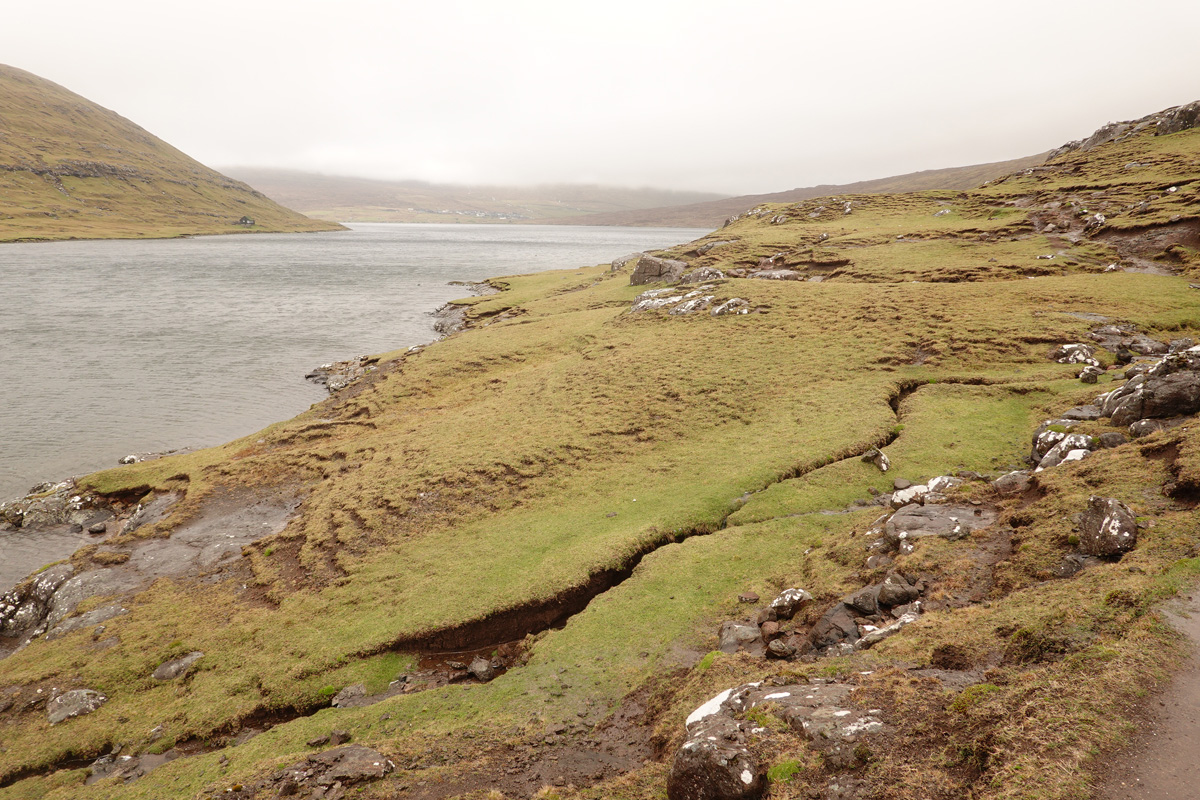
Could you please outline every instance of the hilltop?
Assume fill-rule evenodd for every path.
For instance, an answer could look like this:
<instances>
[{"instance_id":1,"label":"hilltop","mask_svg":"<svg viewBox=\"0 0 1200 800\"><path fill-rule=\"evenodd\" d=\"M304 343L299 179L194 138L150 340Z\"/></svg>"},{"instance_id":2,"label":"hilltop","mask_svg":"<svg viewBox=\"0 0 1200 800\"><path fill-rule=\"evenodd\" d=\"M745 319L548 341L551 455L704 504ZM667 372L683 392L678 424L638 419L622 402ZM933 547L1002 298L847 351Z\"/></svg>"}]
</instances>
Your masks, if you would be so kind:
<instances>
[{"instance_id":1,"label":"hilltop","mask_svg":"<svg viewBox=\"0 0 1200 800\"><path fill-rule=\"evenodd\" d=\"M236 167L227 171L293 208L320 219L356 222L488 223L559 221L568 224L593 214L631 212L635 210L694 203L720 198L712 193L574 185L551 185L527 187L443 185L412 181L395 181L326 175L290 170Z\"/></svg>"},{"instance_id":2,"label":"hilltop","mask_svg":"<svg viewBox=\"0 0 1200 800\"><path fill-rule=\"evenodd\" d=\"M312 220L277 204L266 196L203 165L124 118L56 84L16 68L0 65L0 241L81 238L134 238L242 232L248 230L281 232L335 230L341 226ZM237 224L245 216L254 224Z\"/></svg>"},{"instance_id":3,"label":"hilltop","mask_svg":"<svg viewBox=\"0 0 1200 800\"><path fill-rule=\"evenodd\" d=\"M311 411L217 448L120 467L40 491L0 511L15 530L75 524L96 532L95 542L27 580L0 604L0 798L587 798L797 798L978 800L1091 797L1111 756L1132 740L1144 697L1180 666L1190 646L1169 626L1163 607L1200 580L1200 303L1200 103L1133 121L977 189L833 196L751 208L700 240L583 269L494 278L494 294L463 299L452 310L465 326L432 345L355 360Z\"/></svg>"},{"instance_id":4,"label":"hilltop","mask_svg":"<svg viewBox=\"0 0 1200 800\"><path fill-rule=\"evenodd\" d=\"M927 170L895 176L837 185L826 184L772 193L740 196L687 204L677 204L667 207L592 214L567 220L542 220L550 224L683 227L719 227L728 218L762 204L789 203L826 196L846 194L902 193L946 189L972 189L987 181L1042 164L1048 152L1023 158L961 167Z\"/></svg>"}]
</instances>

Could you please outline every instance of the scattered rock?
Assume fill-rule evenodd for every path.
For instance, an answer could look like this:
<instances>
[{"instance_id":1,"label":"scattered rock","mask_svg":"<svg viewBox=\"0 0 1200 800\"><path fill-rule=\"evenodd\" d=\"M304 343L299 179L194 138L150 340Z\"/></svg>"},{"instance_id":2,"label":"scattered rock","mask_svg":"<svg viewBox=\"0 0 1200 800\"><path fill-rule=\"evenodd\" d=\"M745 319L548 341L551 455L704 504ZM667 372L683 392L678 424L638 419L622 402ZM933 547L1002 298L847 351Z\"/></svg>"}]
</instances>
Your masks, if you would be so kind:
<instances>
[{"instance_id":1,"label":"scattered rock","mask_svg":"<svg viewBox=\"0 0 1200 800\"><path fill-rule=\"evenodd\" d=\"M748 301L744 299L735 297L717 306L710 311L711 316L718 316L730 314L747 314L750 310Z\"/></svg>"},{"instance_id":2,"label":"scattered rock","mask_svg":"<svg viewBox=\"0 0 1200 800\"><path fill-rule=\"evenodd\" d=\"M844 603L838 603L823 615L813 627L811 634L811 640L814 647L822 649L838 644L848 639L853 642L859 638L859 633L857 625L854 620L854 612Z\"/></svg>"},{"instance_id":3,"label":"scattered rock","mask_svg":"<svg viewBox=\"0 0 1200 800\"><path fill-rule=\"evenodd\" d=\"M929 490L928 486L921 484L913 485L906 489L895 492L891 495L890 504L892 508L898 509L911 504L919 503L923 497Z\"/></svg>"},{"instance_id":4,"label":"scattered rock","mask_svg":"<svg viewBox=\"0 0 1200 800\"><path fill-rule=\"evenodd\" d=\"M639 259L630 279L630 285L642 285L659 282L666 283L676 283L687 269L687 263L678 260L664 259L648 255L642 255Z\"/></svg>"},{"instance_id":5,"label":"scattered rock","mask_svg":"<svg viewBox=\"0 0 1200 800\"><path fill-rule=\"evenodd\" d=\"M875 464L882 472L887 472L890 467L890 460L887 455L877 448L870 448L861 458L862 461Z\"/></svg>"},{"instance_id":6,"label":"scattered rock","mask_svg":"<svg viewBox=\"0 0 1200 800\"><path fill-rule=\"evenodd\" d=\"M696 250L699 255L704 255L719 247L720 247L735 243L730 240L718 240L720 241L709 242L702 245Z\"/></svg>"},{"instance_id":7,"label":"scattered rock","mask_svg":"<svg viewBox=\"0 0 1200 800\"><path fill-rule=\"evenodd\" d=\"M887 522L884 527L885 540L893 547L903 552L911 551L915 539L930 536L940 536L951 540L964 537L973 531L988 527L996 521L998 514L994 507L983 505L979 506L952 504L922 506L910 505L899 509Z\"/></svg>"},{"instance_id":8,"label":"scattered rock","mask_svg":"<svg viewBox=\"0 0 1200 800\"><path fill-rule=\"evenodd\" d=\"M992 482L992 486L998 494L1005 495L1021 494L1028 490L1032 483L1032 476L1028 470L1018 470L1004 475Z\"/></svg>"},{"instance_id":9,"label":"scattered rock","mask_svg":"<svg viewBox=\"0 0 1200 800\"><path fill-rule=\"evenodd\" d=\"M1106 432L1099 435L1098 440L1101 447L1106 448L1113 448L1121 446L1127 443L1128 439L1122 434L1118 432Z\"/></svg>"},{"instance_id":10,"label":"scattered rock","mask_svg":"<svg viewBox=\"0 0 1200 800\"><path fill-rule=\"evenodd\" d=\"M796 588L789 588L780 593L769 605L770 619L775 620L790 620L806 605L813 600L813 596L807 591Z\"/></svg>"},{"instance_id":11,"label":"scattered rock","mask_svg":"<svg viewBox=\"0 0 1200 800\"><path fill-rule=\"evenodd\" d=\"M919 619L919 611L912 611L904 614L895 622L867 633L857 640L854 644L856 650L868 649L879 642L897 633L903 628Z\"/></svg>"},{"instance_id":12,"label":"scattered rock","mask_svg":"<svg viewBox=\"0 0 1200 800\"><path fill-rule=\"evenodd\" d=\"M194 664L198 662L205 654L201 651L193 651L182 657L165 662L156 669L152 676L156 681L169 681L186 674Z\"/></svg>"},{"instance_id":13,"label":"scattered rock","mask_svg":"<svg viewBox=\"0 0 1200 800\"><path fill-rule=\"evenodd\" d=\"M680 279L680 283L700 283L708 281L724 279L726 276L721 270L708 266L692 270L683 274Z\"/></svg>"},{"instance_id":14,"label":"scattered rock","mask_svg":"<svg viewBox=\"0 0 1200 800\"><path fill-rule=\"evenodd\" d=\"M1099 367L1099 361L1094 357L1095 349L1090 345L1081 343L1062 344L1050 353L1050 358L1059 363L1076 363Z\"/></svg>"},{"instance_id":15,"label":"scattered rock","mask_svg":"<svg viewBox=\"0 0 1200 800\"><path fill-rule=\"evenodd\" d=\"M1091 496L1088 502L1088 508L1082 515L1080 525L1080 548L1085 554L1106 557L1117 556L1135 548L1137 539L1137 525L1133 512L1125 505L1116 499Z\"/></svg>"},{"instance_id":16,"label":"scattered rock","mask_svg":"<svg viewBox=\"0 0 1200 800\"><path fill-rule=\"evenodd\" d=\"M332 730L329 737L330 743L336 746L345 744L350 741L351 737L350 733L344 730Z\"/></svg>"},{"instance_id":17,"label":"scattered rock","mask_svg":"<svg viewBox=\"0 0 1200 800\"><path fill-rule=\"evenodd\" d=\"M876 598L878 605L889 608L906 604L918 599L920 595L919 590L908 582L904 577L896 573L890 573L879 587Z\"/></svg>"},{"instance_id":18,"label":"scattered rock","mask_svg":"<svg viewBox=\"0 0 1200 800\"><path fill-rule=\"evenodd\" d=\"M1063 413L1063 417L1070 420L1087 421L1099 420L1102 415L1102 411L1100 407L1096 405L1085 405L1072 408Z\"/></svg>"},{"instance_id":19,"label":"scattered rock","mask_svg":"<svg viewBox=\"0 0 1200 800\"><path fill-rule=\"evenodd\" d=\"M726 653L735 653L739 651L745 651L753 655L760 656L765 653L765 646L759 626L751 623L730 621L723 624L720 629L718 649Z\"/></svg>"},{"instance_id":20,"label":"scattered rock","mask_svg":"<svg viewBox=\"0 0 1200 800\"><path fill-rule=\"evenodd\" d=\"M1087 366L1079 373L1078 377L1081 382L1088 384L1096 384L1100 376L1104 375L1104 371L1098 367L1092 366Z\"/></svg>"},{"instance_id":21,"label":"scattered rock","mask_svg":"<svg viewBox=\"0 0 1200 800\"><path fill-rule=\"evenodd\" d=\"M643 253L639 252L630 254L614 259L611 263L610 272L614 272L619 271L642 257Z\"/></svg>"},{"instance_id":22,"label":"scattered rock","mask_svg":"<svg viewBox=\"0 0 1200 800\"><path fill-rule=\"evenodd\" d=\"M50 700L47 704L47 711L50 724L54 725L74 717L90 714L100 708L109 699L104 695L91 689L79 689L66 692Z\"/></svg>"},{"instance_id":23,"label":"scattered rock","mask_svg":"<svg viewBox=\"0 0 1200 800\"><path fill-rule=\"evenodd\" d=\"M739 595L738 598L739 602L744 603L749 603L751 604L759 602L760 596L754 592L746 592Z\"/></svg>"},{"instance_id":24,"label":"scattered rock","mask_svg":"<svg viewBox=\"0 0 1200 800\"><path fill-rule=\"evenodd\" d=\"M489 660L477 655L471 662L467 670L480 682L488 682L495 678L496 672Z\"/></svg>"},{"instance_id":25,"label":"scattered rock","mask_svg":"<svg viewBox=\"0 0 1200 800\"><path fill-rule=\"evenodd\" d=\"M332 707L347 707L351 705L353 701L366 696L366 689L364 684L359 683L347 686L340 691L332 698L331 703Z\"/></svg>"},{"instance_id":26,"label":"scattered rock","mask_svg":"<svg viewBox=\"0 0 1200 800\"><path fill-rule=\"evenodd\" d=\"M789 659L795 656L797 648L782 639L774 639L768 644L767 651L767 656L772 658L783 659Z\"/></svg>"},{"instance_id":27,"label":"scattered rock","mask_svg":"<svg viewBox=\"0 0 1200 800\"><path fill-rule=\"evenodd\" d=\"M806 276L801 272L789 269L761 269L750 275L751 278L769 280L798 281L805 280Z\"/></svg>"}]
</instances>

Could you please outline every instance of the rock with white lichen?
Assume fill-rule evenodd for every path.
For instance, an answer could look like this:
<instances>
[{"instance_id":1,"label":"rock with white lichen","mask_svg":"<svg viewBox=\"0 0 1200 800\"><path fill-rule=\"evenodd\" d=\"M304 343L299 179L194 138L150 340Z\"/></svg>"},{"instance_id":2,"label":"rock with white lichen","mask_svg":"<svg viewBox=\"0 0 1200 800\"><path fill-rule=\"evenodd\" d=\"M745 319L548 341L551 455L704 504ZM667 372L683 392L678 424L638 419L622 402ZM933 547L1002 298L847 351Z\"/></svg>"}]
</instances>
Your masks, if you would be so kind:
<instances>
[{"instance_id":1,"label":"rock with white lichen","mask_svg":"<svg viewBox=\"0 0 1200 800\"><path fill-rule=\"evenodd\" d=\"M1083 514L1081 520L1080 548L1085 554L1106 557L1118 556L1133 549L1137 542L1137 524L1134 514L1128 506L1113 498L1090 496L1088 503L1088 508Z\"/></svg>"}]
</instances>

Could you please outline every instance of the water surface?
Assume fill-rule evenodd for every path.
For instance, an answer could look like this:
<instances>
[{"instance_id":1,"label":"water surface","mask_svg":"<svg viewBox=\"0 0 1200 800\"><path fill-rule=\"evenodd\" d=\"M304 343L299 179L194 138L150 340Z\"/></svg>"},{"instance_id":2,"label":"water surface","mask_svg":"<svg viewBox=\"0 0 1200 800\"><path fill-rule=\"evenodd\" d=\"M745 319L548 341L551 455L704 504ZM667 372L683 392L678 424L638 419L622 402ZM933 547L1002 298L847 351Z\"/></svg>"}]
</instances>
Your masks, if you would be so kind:
<instances>
[{"instance_id":1,"label":"water surface","mask_svg":"<svg viewBox=\"0 0 1200 800\"><path fill-rule=\"evenodd\" d=\"M304 374L322 363L414 345L434 339L429 311L467 292L446 282L593 265L630 252L663 247L697 238L705 230L546 226L353 224L348 232L308 234L263 234L146 241L86 241L0 245L0 501L21 495L34 484L109 467L125 454L222 443L297 414L325 396L325 390L303 380Z\"/></svg>"}]
</instances>

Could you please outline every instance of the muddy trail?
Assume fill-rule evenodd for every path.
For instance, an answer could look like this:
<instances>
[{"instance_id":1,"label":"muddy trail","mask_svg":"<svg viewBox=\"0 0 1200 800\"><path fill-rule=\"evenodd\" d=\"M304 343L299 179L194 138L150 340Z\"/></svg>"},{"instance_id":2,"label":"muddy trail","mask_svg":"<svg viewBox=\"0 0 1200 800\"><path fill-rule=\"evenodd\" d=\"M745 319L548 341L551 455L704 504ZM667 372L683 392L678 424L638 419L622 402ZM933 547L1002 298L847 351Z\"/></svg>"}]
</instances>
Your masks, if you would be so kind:
<instances>
[{"instance_id":1,"label":"muddy trail","mask_svg":"<svg viewBox=\"0 0 1200 800\"><path fill-rule=\"evenodd\" d=\"M1195 757L1200 751L1200 593L1193 592L1165 608L1165 618L1188 641L1189 659L1184 668L1173 676L1162 692L1151 697L1140 719L1139 731L1127 748L1109 761L1096 794L1097 800L1185 800L1196 797L1200 778L1200 761Z\"/></svg>"}]
</instances>

